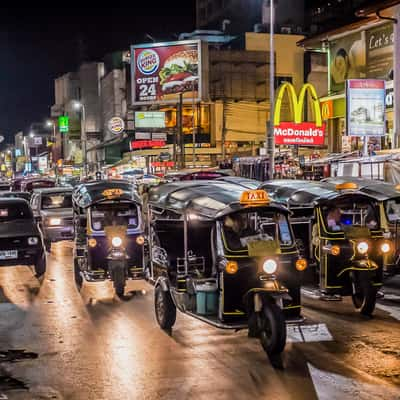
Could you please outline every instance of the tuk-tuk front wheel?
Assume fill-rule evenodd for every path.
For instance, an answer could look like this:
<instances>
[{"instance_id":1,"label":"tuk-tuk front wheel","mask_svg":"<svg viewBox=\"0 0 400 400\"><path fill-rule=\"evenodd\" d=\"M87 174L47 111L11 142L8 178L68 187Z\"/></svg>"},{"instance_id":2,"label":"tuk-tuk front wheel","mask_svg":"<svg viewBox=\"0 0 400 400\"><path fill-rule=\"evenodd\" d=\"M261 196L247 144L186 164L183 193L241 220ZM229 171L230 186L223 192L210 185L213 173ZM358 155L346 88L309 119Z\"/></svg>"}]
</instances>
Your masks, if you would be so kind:
<instances>
[{"instance_id":1,"label":"tuk-tuk front wheel","mask_svg":"<svg viewBox=\"0 0 400 400\"><path fill-rule=\"evenodd\" d=\"M265 352L270 356L280 354L284 349L286 342L286 327L285 318L282 310L274 303L267 303L263 308L258 317L258 331L261 344Z\"/></svg>"},{"instance_id":2,"label":"tuk-tuk front wheel","mask_svg":"<svg viewBox=\"0 0 400 400\"><path fill-rule=\"evenodd\" d=\"M46 257L44 253L38 258L38 259L34 267L35 271L35 274L37 278L40 278L45 274L46 270Z\"/></svg>"},{"instance_id":3,"label":"tuk-tuk front wheel","mask_svg":"<svg viewBox=\"0 0 400 400\"><path fill-rule=\"evenodd\" d=\"M76 286L79 292L81 290L83 283L83 279L77 259L75 257L74 262L74 278Z\"/></svg>"},{"instance_id":4,"label":"tuk-tuk front wheel","mask_svg":"<svg viewBox=\"0 0 400 400\"><path fill-rule=\"evenodd\" d=\"M121 298L124 296L126 282L125 271L123 268L116 268L113 272L112 274L113 284L115 291L116 295Z\"/></svg>"},{"instance_id":5,"label":"tuk-tuk front wheel","mask_svg":"<svg viewBox=\"0 0 400 400\"><path fill-rule=\"evenodd\" d=\"M377 292L377 289L369 282L360 282L355 285L355 293L352 294L352 298L355 309L363 315L371 316L375 308Z\"/></svg>"},{"instance_id":6,"label":"tuk-tuk front wheel","mask_svg":"<svg viewBox=\"0 0 400 400\"><path fill-rule=\"evenodd\" d=\"M175 323L176 319L176 307L173 301L169 292L163 290L161 286L157 286L155 290L155 312L157 321L160 327L164 330L170 330Z\"/></svg>"}]
</instances>

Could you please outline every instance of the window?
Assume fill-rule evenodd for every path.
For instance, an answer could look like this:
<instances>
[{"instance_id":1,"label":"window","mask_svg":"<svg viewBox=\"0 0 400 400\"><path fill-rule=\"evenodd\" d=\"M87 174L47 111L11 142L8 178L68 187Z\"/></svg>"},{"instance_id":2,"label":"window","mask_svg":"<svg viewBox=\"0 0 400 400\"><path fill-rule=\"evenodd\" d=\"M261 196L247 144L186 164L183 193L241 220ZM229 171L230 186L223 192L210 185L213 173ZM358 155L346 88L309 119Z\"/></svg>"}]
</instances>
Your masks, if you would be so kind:
<instances>
[{"instance_id":1,"label":"window","mask_svg":"<svg viewBox=\"0 0 400 400\"><path fill-rule=\"evenodd\" d=\"M98 205L91 208L91 223L93 231L103 231L105 226L125 226L129 229L137 228L139 223L137 206L133 204L118 204L116 205L104 204L102 205Z\"/></svg>"},{"instance_id":2,"label":"window","mask_svg":"<svg viewBox=\"0 0 400 400\"><path fill-rule=\"evenodd\" d=\"M4 205L0 204L0 222L8 222L17 220L32 219L33 217L31 210L27 204L8 204Z\"/></svg>"},{"instance_id":3,"label":"window","mask_svg":"<svg viewBox=\"0 0 400 400\"><path fill-rule=\"evenodd\" d=\"M69 193L56 193L52 194L42 194L42 207L41 207L43 210L50 209L68 208L72 208L72 195Z\"/></svg>"},{"instance_id":4,"label":"window","mask_svg":"<svg viewBox=\"0 0 400 400\"><path fill-rule=\"evenodd\" d=\"M400 219L400 198L396 198L398 199L391 199L386 201L385 204L385 209L388 221L392 223L393 223Z\"/></svg>"}]
</instances>

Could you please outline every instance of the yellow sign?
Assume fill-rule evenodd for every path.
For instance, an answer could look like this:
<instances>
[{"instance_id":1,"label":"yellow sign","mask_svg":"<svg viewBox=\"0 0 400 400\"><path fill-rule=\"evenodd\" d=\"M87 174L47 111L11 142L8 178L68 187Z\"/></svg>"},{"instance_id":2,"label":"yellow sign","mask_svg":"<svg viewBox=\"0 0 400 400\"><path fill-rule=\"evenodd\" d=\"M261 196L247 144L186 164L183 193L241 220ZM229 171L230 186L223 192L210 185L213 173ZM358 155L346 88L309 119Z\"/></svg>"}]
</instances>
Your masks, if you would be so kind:
<instances>
[{"instance_id":1,"label":"yellow sign","mask_svg":"<svg viewBox=\"0 0 400 400\"><path fill-rule=\"evenodd\" d=\"M111 198L119 197L125 192L121 189L117 188L112 188L114 189L107 189L102 192L102 193L104 197Z\"/></svg>"},{"instance_id":2,"label":"yellow sign","mask_svg":"<svg viewBox=\"0 0 400 400\"><path fill-rule=\"evenodd\" d=\"M358 185L356 183L352 182L343 182L345 183L337 184L336 186L336 190L340 191L341 190L356 190L358 189Z\"/></svg>"},{"instance_id":3,"label":"yellow sign","mask_svg":"<svg viewBox=\"0 0 400 400\"><path fill-rule=\"evenodd\" d=\"M284 82L280 87L276 98L274 114L274 126L278 126L280 124L282 101L284 97L285 92L287 91L290 103L290 108L294 114L294 123L299 124L303 122L303 108L307 93L309 93L312 103L314 111L315 125L318 127L322 127L323 124L321 112L320 103L314 86L309 83L304 84L300 92L299 96L297 96L294 86L288 82Z\"/></svg>"},{"instance_id":4,"label":"yellow sign","mask_svg":"<svg viewBox=\"0 0 400 400\"><path fill-rule=\"evenodd\" d=\"M269 198L267 192L263 190L250 190L242 193L240 200L240 203L244 205L255 206L260 205L264 205L269 203Z\"/></svg>"},{"instance_id":5,"label":"yellow sign","mask_svg":"<svg viewBox=\"0 0 400 400\"><path fill-rule=\"evenodd\" d=\"M325 121L329 119L333 118L333 101L331 100L327 100L329 101L322 102L321 105L321 109L322 119Z\"/></svg>"}]
</instances>

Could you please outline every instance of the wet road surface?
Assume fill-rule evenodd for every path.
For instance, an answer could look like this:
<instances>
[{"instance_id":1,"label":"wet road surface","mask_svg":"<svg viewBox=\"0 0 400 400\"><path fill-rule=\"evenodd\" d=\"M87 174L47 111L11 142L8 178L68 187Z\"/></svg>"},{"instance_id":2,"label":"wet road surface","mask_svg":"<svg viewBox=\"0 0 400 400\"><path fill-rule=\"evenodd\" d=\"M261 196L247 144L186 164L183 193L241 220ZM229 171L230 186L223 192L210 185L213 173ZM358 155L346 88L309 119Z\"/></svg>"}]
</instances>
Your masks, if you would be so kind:
<instances>
[{"instance_id":1,"label":"wet road surface","mask_svg":"<svg viewBox=\"0 0 400 400\"><path fill-rule=\"evenodd\" d=\"M284 370L274 369L256 339L248 339L246 333L218 330L179 314L171 336L160 330L153 314L153 287L146 283L129 285L127 298L124 302L114 297L111 284L85 284L81 293L77 293L72 276L72 253L70 243L54 245L52 254L48 256L48 271L42 285L34 278L30 269L25 267L0 269L0 399L80 399L84 400L157 399L277 399L281 400L314 399L400 399L400 279L392 279L385 291L385 298L380 300L373 319L363 318L354 312L350 301L334 302L323 302L313 299L309 293L304 297L306 324L303 328L291 327L288 333L289 339L283 357Z\"/></svg>"}]
</instances>

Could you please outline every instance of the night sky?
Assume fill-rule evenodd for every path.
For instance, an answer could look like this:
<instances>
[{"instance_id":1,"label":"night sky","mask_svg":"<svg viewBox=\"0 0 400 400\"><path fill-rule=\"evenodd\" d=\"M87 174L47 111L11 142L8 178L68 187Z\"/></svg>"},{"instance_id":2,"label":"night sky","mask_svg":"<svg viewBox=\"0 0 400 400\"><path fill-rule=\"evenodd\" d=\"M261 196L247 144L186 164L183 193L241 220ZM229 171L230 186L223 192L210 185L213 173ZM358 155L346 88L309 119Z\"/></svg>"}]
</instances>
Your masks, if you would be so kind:
<instances>
[{"instance_id":1,"label":"night sky","mask_svg":"<svg viewBox=\"0 0 400 400\"><path fill-rule=\"evenodd\" d=\"M36 2L30 2L31 6L23 7L20 2L18 8L0 7L0 135L5 136L8 142L13 141L12 136L20 130L26 130L31 122L40 122L50 115L50 108L54 101L54 79L66 72L75 70L82 60L101 61L105 54L117 50L128 49L130 44L148 42L145 33L149 34L157 40L176 39L176 34L193 31L195 24L195 0L170 2L137 1L107 2L105 7L99 2L90 8L87 1L75 2L66 2L64 8L32 6ZM133 5L128 8L127 3Z\"/></svg>"}]
</instances>

